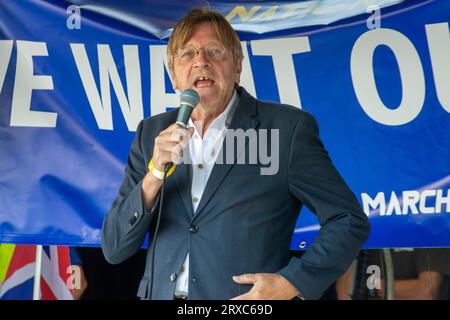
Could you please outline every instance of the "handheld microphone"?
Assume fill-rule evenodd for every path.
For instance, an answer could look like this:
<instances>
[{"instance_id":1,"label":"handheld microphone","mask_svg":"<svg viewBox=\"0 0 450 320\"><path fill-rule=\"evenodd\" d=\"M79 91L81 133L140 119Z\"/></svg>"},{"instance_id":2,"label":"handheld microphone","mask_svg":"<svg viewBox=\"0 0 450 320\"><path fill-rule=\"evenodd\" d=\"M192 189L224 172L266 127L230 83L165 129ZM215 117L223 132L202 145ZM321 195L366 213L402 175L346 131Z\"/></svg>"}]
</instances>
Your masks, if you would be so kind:
<instances>
[{"instance_id":1,"label":"handheld microphone","mask_svg":"<svg viewBox=\"0 0 450 320\"><path fill-rule=\"evenodd\" d=\"M200 100L199 94L193 89L188 89L181 92L180 97L180 104L176 121L176 123L180 125L185 128L186 128L188 122L190 117L193 110L198 104ZM166 174L170 170L174 163L170 162L166 164L164 171Z\"/></svg>"},{"instance_id":2,"label":"handheld microphone","mask_svg":"<svg viewBox=\"0 0 450 320\"><path fill-rule=\"evenodd\" d=\"M193 109L197 106L200 100L200 98L197 92L193 89L188 89L181 92L180 97L180 105L177 118L176 123L184 127L186 127Z\"/></svg>"}]
</instances>

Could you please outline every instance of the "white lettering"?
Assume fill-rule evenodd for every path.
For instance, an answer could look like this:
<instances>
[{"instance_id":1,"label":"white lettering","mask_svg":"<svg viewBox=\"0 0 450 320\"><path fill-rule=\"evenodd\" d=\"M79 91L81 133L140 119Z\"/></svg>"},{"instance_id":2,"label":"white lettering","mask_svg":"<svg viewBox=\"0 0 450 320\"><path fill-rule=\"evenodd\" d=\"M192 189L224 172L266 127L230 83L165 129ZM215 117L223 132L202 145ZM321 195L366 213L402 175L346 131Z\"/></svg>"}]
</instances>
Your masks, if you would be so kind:
<instances>
[{"instance_id":1,"label":"white lettering","mask_svg":"<svg viewBox=\"0 0 450 320\"><path fill-rule=\"evenodd\" d=\"M370 208L374 209L375 211L379 206L380 215L384 217L386 210L386 205L385 196L383 192L379 192L373 200L367 193L363 193L361 194L363 205L363 209L365 213L369 216L370 212Z\"/></svg>"},{"instance_id":2,"label":"white lettering","mask_svg":"<svg viewBox=\"0 0 450 320\"><path fill-rule=\"evenodd\" d=\"M434 207L426 207L426 202L428 197L435 196L436 194L436 190L425 190L421 193L419 209L422 214L433 214L434 212Z\"/></svg>"},{"instance_id":3,"label":"white lettering","mask_svg":"<svg viewBox=\"0 0 450 320\"><path fill-rule=\"evenodd\" d=\"M31 111L31 99L33 90L53 90L53 81L51 76L45 75L34 75L33 70L33 56L48 56L47 46L45 42L17 41L17 58L15 79L10 122L11 126L46 127L56 127L57 113L52 112L36 111Z\"/></svg>"},{"instance_id":4,"label":"white lettering","mask_svg":"<svg viewBox=\"0 0 450 320\"><path fill-rule=\"evenodd\" d=\"M166 45L155 45L149 47L150 53L150 74L151 78L150 82L151 108L151 116L166 112L166 107L178 107L179 103L179 93L166 93L165 86L165 70L169 70L166 52Z\"/></svg>"},{"instance_id":5,"label":"white lettering","mask_svg":"<svg viewBox=\"0 0 450 320\"><path fill-rule=\"evenodd\" d=\"M420 58L414 46L409 39L399 32L391 29L379 28L367 32L359 37L354 46L351 55L351 75L356 96L362 108L370 118L382 124L394 126L406 124L416 118L423 106L425 95L425 83L423 70ZM373 64L373 58L375 50L379 45L385 45L391 49L397 61L400 73L402 85L402 100L399 106L395 109L390 109L386 107L378 94L375 80Z\"/></svg>"},{"instance_id":6,"label":"white lettering","mask_svg":"<svg viewBox=\"0 0 450 320\"><path fill-rule=\"evenodd\" d=\"M420 197L420 193L417 191L414 190L410 191L403 191L403 208L402 212L404 216L410 212L413 214L418 214L417 204L419 203Z\"/></svg>"},{"instance_id":7,"label":"white lettering","mask_svg":"<svg viewBox=\"0 0 450 320\"><path fill-rule=\"evenodd\" d=\"M425 26L430 54L434 79L438 99L442 107L448 112L450 112L450 35L448 23L438 23L436 24L430 24Z\"/></svg>"},{"instance_id":8,"label":"white lettering","mask_svg":"<svg viewBox=\"0 0 450 320\"><path fill-rule=\"evenodd\" d=\"M386 212L386 216L391 216L394 210L396 215L400 215L402 214L401 211L400 203L395 193L392 190L391 195L391 196Z\"/></svg>"},{"instance_id":9,"label":"white lettering","mask_svg":"<svg viewBox=\"0 0 450 320\"><path fill-rule=\"evenodd\" d=\"M393 212L397 215L418 214L440 214L442 211L450 213L450 189L448 190L446 196L443 195L443 190L432 190L419 191L415 190L402 191L402 196L400 199L392 190L391 196L386 210L385 195L383 192L378 192L374 200L367 193L362 193L361 196L364 211L367 215L371 214L375 214L375 212L370 212L370 208L376 209L379 208L380 216L391 216ZM434 205L430 204L434 199ZM429 204L427 207L427 200Z\"/></svg>"},{"instance_id":10,"label":"white lettering","mask_svg":"<svg viewBox=\"0 0 450 320\"><path fill-rule=\"evenodd\" d=\"M265 40L256 40L251 42L253 55L272 56L276 79L277 81L280 99L281 102L301 108L301 103L293 59L292 55L311 51L308 37L297 37L295 38L269 39Z\"/></svg>"},{"instance_id":11,"label":"white lettering","mask_svg":"<svg viewBox=\"0 0 450 320\"><path fill-rule=\"evenodd\" d=\"M1 93L4 82L6 75L7 70L11 56L13 45L13 40L0 40L0 93Z\"/></svg>"},{"instance_id":12,"label":"white lettering","mask_svg":"<svg viewBox=\"0 0 450 320\"><path fill-rule=\"evenodd\" d=\"M241 45L243 52L244 58L242 62L242 69L240 83L250 94L256 97L256 92L255 87L254 80L250 63L248 51L247 46L245 41L241 41Z\"/></svg>"},{"instance_id":13,"label":"white lettering","mask_svg":"<svg viewBox=\"0 0 450 320\"><path fill-rule=\"evenodd\" d=\"M143 120L143 113L141 79L139 58L137 46L131 45L124 45L123 49L126 80L129 100L125 94L111 51L108 45L97 45L99 66L101 98L97 87L86 51L84 44L70 44L72 52L90 105L99 128L106 130L113 130L111 103L110 82L112 84L129 131L135 131L140 120Z\"/></svg>"},{"instance_id":14,"label":"white lettering","mask_svg":"<svg viewBox=\"0 0 450 320\"><path fill-rule=\"evenodd\" d=\"M437 190L435 205L436 214L437 213L441 213L442 209L442 207L445 203L446 207L446 212L450 212L450 190L447 190L447 196L445 197L443 197L443 190Z\"/></svg>"}]
</instances>

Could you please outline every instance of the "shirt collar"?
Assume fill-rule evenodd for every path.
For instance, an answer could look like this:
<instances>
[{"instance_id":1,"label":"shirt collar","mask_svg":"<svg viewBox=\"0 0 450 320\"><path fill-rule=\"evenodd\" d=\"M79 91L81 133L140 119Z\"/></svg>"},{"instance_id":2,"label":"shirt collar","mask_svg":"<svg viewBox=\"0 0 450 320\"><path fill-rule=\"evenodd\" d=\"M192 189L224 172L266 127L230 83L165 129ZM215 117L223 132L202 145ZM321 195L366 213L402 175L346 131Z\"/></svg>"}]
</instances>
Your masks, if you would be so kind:
<instances>
[{"instance_id":1,"label":"shirt collar","mask_svg":"<svg viewBox=\"0 0 450 320\"><path fill-rule=\"evenodd\" d=\"M214 119L208 128L208 129L212 127L216 129L222 129L223 127L227 128L229 125L239 100L236 90L234 90L233 93L232 97L225 110ZM193 124L192 118L189 118L188 125L188 127L194 127L194 122Z\"/></svg>"}]
</instances>

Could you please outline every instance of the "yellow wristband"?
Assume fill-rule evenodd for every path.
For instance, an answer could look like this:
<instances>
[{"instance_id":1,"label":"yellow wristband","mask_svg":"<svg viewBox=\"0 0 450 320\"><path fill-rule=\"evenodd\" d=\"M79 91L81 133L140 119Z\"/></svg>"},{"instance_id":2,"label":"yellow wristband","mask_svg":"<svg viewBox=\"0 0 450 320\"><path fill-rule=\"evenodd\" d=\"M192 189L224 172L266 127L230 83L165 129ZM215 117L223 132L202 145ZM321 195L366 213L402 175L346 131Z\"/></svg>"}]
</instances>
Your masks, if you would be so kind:
<instances>
[{"instance_id":1,"label":"yellow wristband","mask_svg":"<svg viewBox=\"0 0 450 320\"><path fill-rule=\"evenodd\" d=\"M164 176L164 171L162 171L154 167L153 162L153 157L148 164L148 169L154 176L160 180L162 180ZM176 167L174 164L168 172L166 177L169 177L174 171Z\"/></svg>"}]
</instances>

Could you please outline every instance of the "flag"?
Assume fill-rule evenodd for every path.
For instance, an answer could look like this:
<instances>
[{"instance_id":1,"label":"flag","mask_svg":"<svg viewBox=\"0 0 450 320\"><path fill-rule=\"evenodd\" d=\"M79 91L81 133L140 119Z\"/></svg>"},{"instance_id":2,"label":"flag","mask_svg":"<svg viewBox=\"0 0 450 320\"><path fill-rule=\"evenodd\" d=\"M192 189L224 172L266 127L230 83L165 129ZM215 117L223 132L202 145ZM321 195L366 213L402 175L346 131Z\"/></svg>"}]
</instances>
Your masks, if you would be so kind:
<instances>
[{"instance_id":1,"label":"flag","mask_svg":"<svg viewBox=\"0 0 450 320\"><path fill-rule=\"evenodd\" d=\"M26 245L0 244L0 299L11 300L31 300L33 297L33 291L36 251L36 245ZM40 291L39 296L41 300L73 300L72 294L67 285L67 281L70 276L68 269L70 265L70 256L69 247L63 246L44 246L42 252L42 257L40 287Z\"/></svg>"}]
</instances>

